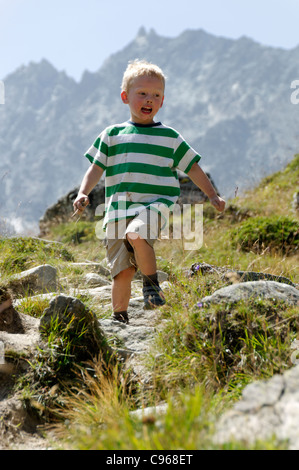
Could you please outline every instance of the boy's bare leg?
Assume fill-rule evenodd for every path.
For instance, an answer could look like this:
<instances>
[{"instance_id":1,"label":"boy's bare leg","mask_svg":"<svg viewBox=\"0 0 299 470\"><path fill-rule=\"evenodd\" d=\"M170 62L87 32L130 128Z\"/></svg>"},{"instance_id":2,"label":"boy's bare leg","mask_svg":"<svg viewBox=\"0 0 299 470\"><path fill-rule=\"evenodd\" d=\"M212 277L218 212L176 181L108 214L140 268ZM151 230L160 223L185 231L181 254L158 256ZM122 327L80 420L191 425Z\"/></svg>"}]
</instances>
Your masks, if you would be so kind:
<instances>
[{"instance_id":1,"label":"boy's bare leg","mask_svg":"<svg viewBox=\"0 0 299 470\"><path fill-rule=\"evenodd\" d=\"M112 306L114 312L119 312L126 311L128 307L131 294L131 282L134 276L136 271L134 267L130 267L122 271L113 279L112 286Z\"/></svg>"}]
</instances>

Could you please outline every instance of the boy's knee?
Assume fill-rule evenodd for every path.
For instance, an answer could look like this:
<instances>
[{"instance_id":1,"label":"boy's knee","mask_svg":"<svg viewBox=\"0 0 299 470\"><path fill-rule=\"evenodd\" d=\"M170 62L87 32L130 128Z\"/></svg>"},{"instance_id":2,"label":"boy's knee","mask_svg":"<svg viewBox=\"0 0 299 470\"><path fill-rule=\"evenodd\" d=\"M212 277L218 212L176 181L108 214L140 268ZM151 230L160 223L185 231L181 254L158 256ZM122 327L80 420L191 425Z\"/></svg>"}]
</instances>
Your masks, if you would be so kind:
<instances>
[{"instance_id":1,"label":"boy's knee","mask_svg":"<svg viewBox=\"0 0 299 470\"><path fill-rule=\"evenodd\" d=\"M132 266L118 273L114 278L114 280L120 281L125 280L132 280L132 279L134 276L136 271L135 267Z\"/></svg>"}]
</instances>

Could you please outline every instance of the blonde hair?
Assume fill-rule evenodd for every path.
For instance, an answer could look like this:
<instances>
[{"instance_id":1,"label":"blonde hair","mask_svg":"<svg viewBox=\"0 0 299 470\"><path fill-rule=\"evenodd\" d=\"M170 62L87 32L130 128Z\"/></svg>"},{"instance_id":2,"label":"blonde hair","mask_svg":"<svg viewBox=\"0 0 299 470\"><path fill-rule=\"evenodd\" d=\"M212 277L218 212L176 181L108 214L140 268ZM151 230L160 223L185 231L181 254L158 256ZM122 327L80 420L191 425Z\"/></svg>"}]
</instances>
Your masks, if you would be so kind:
<instances>
[{"instance_id":1,"label":"blonde hair","mask_svg":"<svg viewBox=\"0 0 299 470\"><path fill-rule=\"evenodd\" d=\"M132 82L136 78L142 76L153 76L159 78L163 83L164 88L165 86L166 77L162 70L156 65L151 63L144 60L135 59L134 61L130 61L124 73L122 82L121 86L121 90L128 92Z\"/></svg>"}]
</instances>

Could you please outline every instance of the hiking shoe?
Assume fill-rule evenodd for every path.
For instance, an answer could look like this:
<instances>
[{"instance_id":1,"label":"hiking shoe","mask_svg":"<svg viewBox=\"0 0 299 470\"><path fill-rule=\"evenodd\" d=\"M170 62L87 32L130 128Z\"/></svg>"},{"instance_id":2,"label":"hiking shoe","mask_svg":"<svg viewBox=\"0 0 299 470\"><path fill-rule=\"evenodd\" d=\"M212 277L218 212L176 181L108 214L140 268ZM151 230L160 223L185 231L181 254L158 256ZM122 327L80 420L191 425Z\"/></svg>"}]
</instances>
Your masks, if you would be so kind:
<instances>
[{"instance_id":1,"label":"hiking shoe","mask_svg":"<svg viewBox=\"0 0 299 470\"><path fill-rule=\"evenodd\" d=\"M165 304L166 303L163 292L160 286L154 285L145 285L143 288L144 304L144 308L146 309L150 309L159 307Z\"/></svg>"},{"instance_id":2,"label":"hiking shoe","mask_svg":"<svg viewBox=\"0 0 299 470\"><path fill-rule=\"evenodd\" d=\"M129 322L129 320L127 312L114 312L112 317L113 319L122 323L128 324Z\"/></svg>"}]
</instances>

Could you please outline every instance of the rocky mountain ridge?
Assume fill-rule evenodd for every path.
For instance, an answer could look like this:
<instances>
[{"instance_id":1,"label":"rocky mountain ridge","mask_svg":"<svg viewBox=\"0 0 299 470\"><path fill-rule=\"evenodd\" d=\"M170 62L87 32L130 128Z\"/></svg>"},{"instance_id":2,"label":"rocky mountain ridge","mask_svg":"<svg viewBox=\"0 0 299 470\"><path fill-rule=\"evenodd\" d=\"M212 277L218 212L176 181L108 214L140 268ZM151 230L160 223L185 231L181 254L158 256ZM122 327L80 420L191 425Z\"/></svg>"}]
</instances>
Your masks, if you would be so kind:
<instances>
[{"instance_id":1,"label":"rocky mountain ridge","mask_svg":"<svg viewBox=\"0 0 299 470\"><path fill-rule=\"evenodd\" d=\"M203 157L201 163L204 169L210 172L221 194L226 197L253 185L263 176L280 169L291 159L298 146L298 107L291 102L291 84L298 76L299 46L291 51L263 46L245 37L235 40L217 37L200 30L188 30L175 38L166 38L141 28L134 40L119 52L110 56L96 73L85 72L79 83L53 67L47 60L23 66L5 78L5 105L0 106L0 176L2 184L0 218L7 220L6 228L28 228L33 223L35 227L44 211L58 199L79 184L88 164L82 155L103 128L115 122L122 122L128 118L128 111L119 98L121 77L128 61L138 57L158 63L168 76L165 105L157 117L165 123L178 129Z\"/></svg>"}]
</instances>

